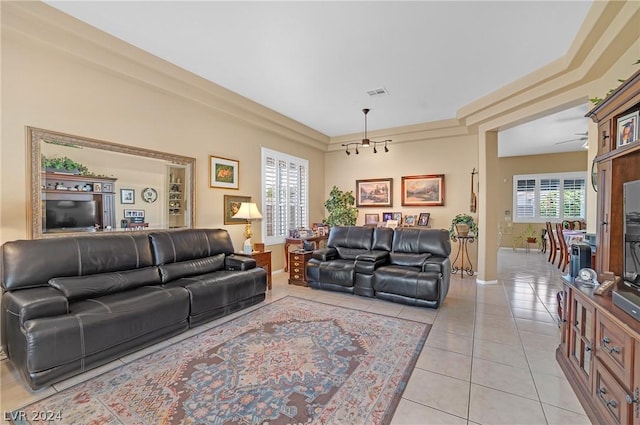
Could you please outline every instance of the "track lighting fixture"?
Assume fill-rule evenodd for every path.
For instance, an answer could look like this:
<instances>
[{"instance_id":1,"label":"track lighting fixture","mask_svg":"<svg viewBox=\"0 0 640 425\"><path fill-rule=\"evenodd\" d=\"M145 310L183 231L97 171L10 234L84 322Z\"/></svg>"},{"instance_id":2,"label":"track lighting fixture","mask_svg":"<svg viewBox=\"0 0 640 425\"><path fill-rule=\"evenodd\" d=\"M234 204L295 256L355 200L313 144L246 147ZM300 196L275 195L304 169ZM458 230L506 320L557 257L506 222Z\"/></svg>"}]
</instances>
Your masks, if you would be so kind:
<instances>
[{"instance_id":1,"label":"track lighting fixture","mask_svg":"<svg viewBox=\"0 0 640 425\"><path fill-rule=\"evenodd\" d=\"M362 110L365 116L364 137L360 142L353 142L342 144L346 149L345 151L347 155L350 155L349 147L352 145L355 145L355 152L357 156L359 153L358 146L364 147L368 147L373 145L373 153L375 154L378 152L376 146L380 144L384 143L384 151L389 152L387 145L389 143L393 140L389 139L380 141L373 141L368 138L367 133L367 115L370 110L366 108Z\"/></svg>"}]
</instances>

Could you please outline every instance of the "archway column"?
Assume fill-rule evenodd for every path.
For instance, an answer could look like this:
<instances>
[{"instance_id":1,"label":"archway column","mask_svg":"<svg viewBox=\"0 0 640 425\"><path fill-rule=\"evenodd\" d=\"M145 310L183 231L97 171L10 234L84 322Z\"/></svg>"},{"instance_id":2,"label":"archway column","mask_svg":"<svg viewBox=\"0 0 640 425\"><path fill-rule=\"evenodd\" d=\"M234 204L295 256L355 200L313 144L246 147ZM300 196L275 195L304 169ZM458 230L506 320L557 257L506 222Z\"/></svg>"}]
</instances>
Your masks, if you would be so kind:
<instances>
[{"instance_id":1,"label":"archway column","mask_svg":"<svg viewBox=\"0 0 640 425\"><path fill-rule=\"evenodd\" d=\"M480 237L478 247L478 269L477 282L482 283L497 283L497 275L498 233L499 215L497 210L499 203L498 189L500 186L498 180L499 176L498 167L498 133L494 130L486 130L481 127L479 129L479 196L478 221Z\"/></svg>"}]
</instances>

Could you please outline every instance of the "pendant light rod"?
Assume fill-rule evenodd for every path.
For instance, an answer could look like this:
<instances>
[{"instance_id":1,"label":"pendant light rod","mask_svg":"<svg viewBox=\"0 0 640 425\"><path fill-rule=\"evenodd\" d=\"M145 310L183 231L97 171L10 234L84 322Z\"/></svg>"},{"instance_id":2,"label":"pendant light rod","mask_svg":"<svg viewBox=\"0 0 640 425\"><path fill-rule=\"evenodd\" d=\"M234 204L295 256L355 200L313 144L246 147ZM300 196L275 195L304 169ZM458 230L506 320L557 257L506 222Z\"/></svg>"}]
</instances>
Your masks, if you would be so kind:
<instances>
[{"instance_id":1,"label":"pendant light rod","mask_svg":"<svg viewBox=\"0 0 640 425\"><path fill-rule=\"evenodd\" d=\"M367 132L367 115L370 110L371 109L366 108L362 109L365 118L364 137L361 144L364 146L369 146L370 144L370 140L368 139Z\"/></svg>"},{"instance_id":2,"label":"pendant light rod","mask_svg":"<svg viewBox=\"0 0 640 425\"><path fill-rule=\"evenodd\" d=\"M358 146L369 147L372 143L374 147L373 152L374 154L378 152L376 148L377 144L384 144L384 152L389 152L387 145L393 140L389 139L378 141L372 141L368 138L367 115L371 109L365 107L362 111L365 117L364 130L364 138L359 142L354 142L344 143L340 145L345 147L345 151L346 155L350 155L349 146L355 146L355 152L357 156L359 153Z\"/></svg>"}]
</instances>

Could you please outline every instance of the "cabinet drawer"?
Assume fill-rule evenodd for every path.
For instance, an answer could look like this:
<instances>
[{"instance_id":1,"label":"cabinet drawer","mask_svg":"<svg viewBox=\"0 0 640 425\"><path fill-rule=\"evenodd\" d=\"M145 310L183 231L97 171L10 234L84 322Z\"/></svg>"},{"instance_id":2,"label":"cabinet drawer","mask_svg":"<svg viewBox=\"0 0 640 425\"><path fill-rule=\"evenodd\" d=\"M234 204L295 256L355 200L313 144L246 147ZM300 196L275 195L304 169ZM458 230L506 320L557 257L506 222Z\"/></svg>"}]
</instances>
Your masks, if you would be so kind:
<instances>
[{"instance_id":1,"label":"cabinet drawer","mask_svg":"<svg viewBox=\"0 0 640 425\"><path fill-rule=\"evenodd\" d=\"M606 423L617 424L629 424L632 417L633 409L633 403L629 404L627 400L628 394L626 391L601 362L597 359L596 364L594 380L593 396L597 407L604 416L612 419Z\"/></svg>"},{"instance_id":2,"label":"cabinet drawer","mask_svg":"<svg viewBox=\"0 0 640 425\"><path fill-rule=\"evenodd\" d=\"M626 388L631 388L632 384L633 368L632 360L633 356L634 342L630 335L624 332L618 325L602 315L598 314L596 330L596 355L599 359Z\"/></svg>"}]
</instances>

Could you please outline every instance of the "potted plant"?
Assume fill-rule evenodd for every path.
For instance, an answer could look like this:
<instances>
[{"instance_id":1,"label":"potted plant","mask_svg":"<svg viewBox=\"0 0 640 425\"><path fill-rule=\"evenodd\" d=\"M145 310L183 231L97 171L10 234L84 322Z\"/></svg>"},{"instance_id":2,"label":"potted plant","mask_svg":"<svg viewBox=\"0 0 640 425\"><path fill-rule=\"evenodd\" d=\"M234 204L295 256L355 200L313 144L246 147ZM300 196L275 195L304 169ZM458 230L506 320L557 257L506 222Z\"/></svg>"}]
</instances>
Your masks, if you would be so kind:
<instances>
[{"instance_id":1,"label":"potted plant","mask_svg":"<svg viewBox=\"0 0 640 425\"><path fill-rule=\"evenodd\" d=\"M538 230L534 229L534 227L529 223L523 234L523 236L525 239L527 243L537 243L537 239L539 232Z\"/></svg>"},{"instance_id":2,"label":"potted plant","mask_svg":"<svg viewBox=\"0 0 640 425\"><path fill-rule=\"evenodd\" d=\"M475 237L478 237L478 230L477 225L473 218L467 214L459 214L454 217L451 223L449 231L450 236L453 237L457 235L460 236L467 236L470 231Z\"/></svg>"},{"instance_id":3,"label":"potted plant","mask_svg":"<svg viewBox=\"0 0 640 425\"><path fill-rule=\"evenodd\" d=\"M358 209L353 206L355 203L355 199L353 191L346 192L339 190L337 186L333 186L329 197L324 204L329 213L328 217L322 221L328 226L355 225L358 213Z\"/></svg>"},{"instance_id":4,"label":"potted plant","mask_svg":"<svg viewBox=\"0 0 640 425\"><path fill-rule=\"evenodd\" d=\"M75 161L65 156L63 157L53 157L49 158L42 154L41 163L43 168L47 171L51 172L55 172L86 175L89 171L87 167L82 164Z\"/></svg>"}]
</instances>

